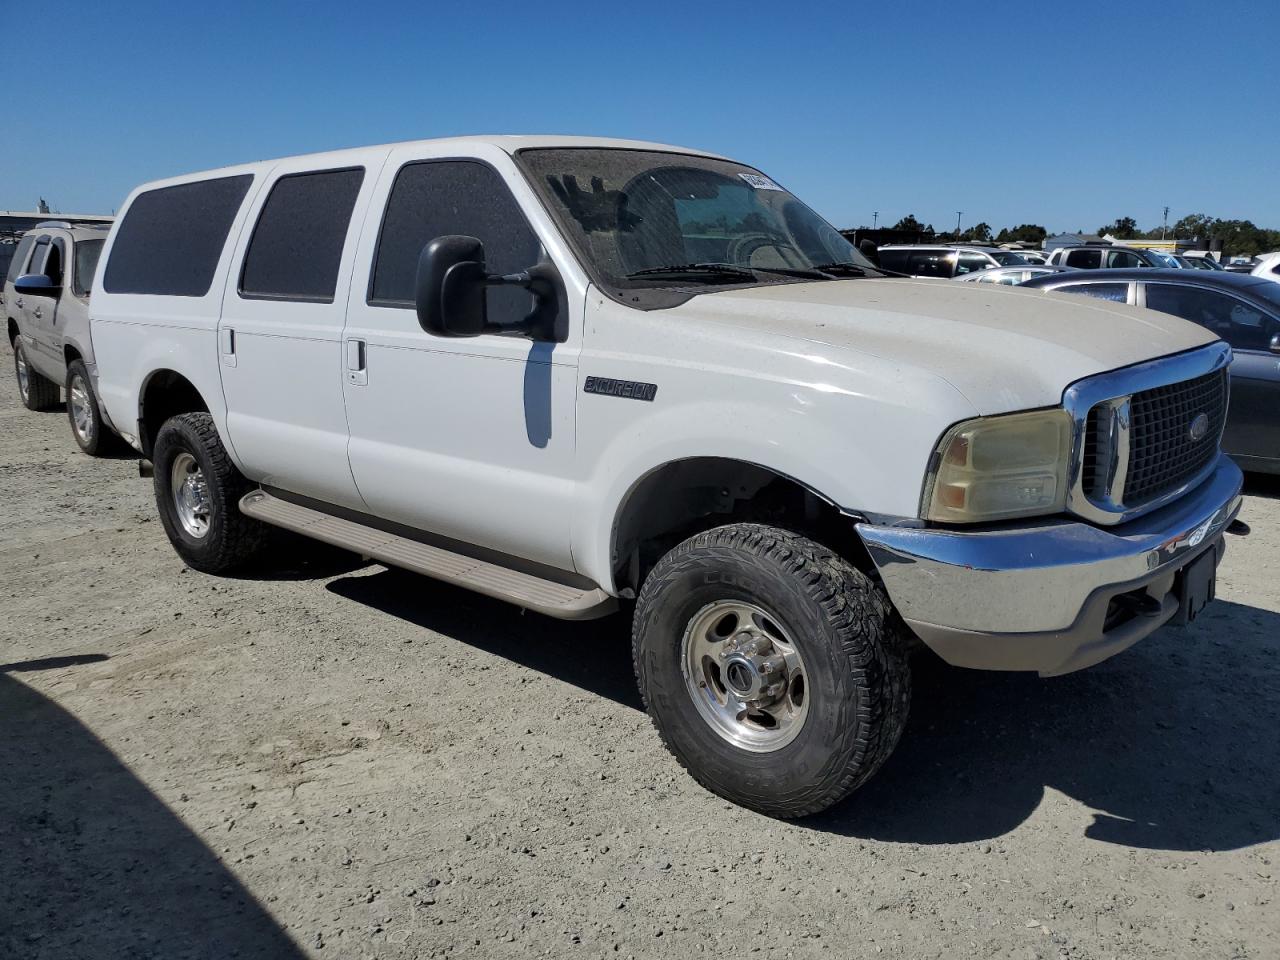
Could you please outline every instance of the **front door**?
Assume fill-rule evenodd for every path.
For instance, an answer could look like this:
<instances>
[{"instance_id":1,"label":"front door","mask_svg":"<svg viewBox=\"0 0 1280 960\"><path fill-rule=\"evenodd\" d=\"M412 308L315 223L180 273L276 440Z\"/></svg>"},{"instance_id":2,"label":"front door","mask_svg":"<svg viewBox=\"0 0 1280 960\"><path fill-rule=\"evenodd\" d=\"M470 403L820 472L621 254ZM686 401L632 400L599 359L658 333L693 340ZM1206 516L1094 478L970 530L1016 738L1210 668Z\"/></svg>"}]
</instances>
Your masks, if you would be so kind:
<instances>
[{"instance_id":1,"label":"front door","mask_svg":"<svg viewBox=\"0 0 1280 960\"><path fill-rule=\"evenodd\" d=\"M342 334L353 254L361 223L352 212L363 210L386 151L370 151L364 162L338 169L315 169L315 159L288 160L272 170L254 198L229 271L219 326L218 347L230 442L253 480L357 511L364 507L347 462L347 427L342 388Z\"/></svg>"},{"instance_id":2,"label":"front door","mask_svg":"<svg viewBox=\"0 0 1280 960\"><path fill-rule=\"evenodd\" d=\"M478 145L476 157L434 156L427 145L392 151L362 240L346 328L348 368L345 377L351 468L364 500L376 516L428 532L563 569L571 569L570 530L573 509L576 381L584 287L566 277L570 333L566 343L537 342L525 336L488 333L472 338L448 338L426 333L414 310L414 282L419 253L430 240L443 235L470 235L484 243L488 273L514 273L539 262L552 238L546 216L504 152ZM505 287L487 290L488 320L499 324L520 320L530 310L531 296L521 288Z\"/></svg>"}]
</instances>

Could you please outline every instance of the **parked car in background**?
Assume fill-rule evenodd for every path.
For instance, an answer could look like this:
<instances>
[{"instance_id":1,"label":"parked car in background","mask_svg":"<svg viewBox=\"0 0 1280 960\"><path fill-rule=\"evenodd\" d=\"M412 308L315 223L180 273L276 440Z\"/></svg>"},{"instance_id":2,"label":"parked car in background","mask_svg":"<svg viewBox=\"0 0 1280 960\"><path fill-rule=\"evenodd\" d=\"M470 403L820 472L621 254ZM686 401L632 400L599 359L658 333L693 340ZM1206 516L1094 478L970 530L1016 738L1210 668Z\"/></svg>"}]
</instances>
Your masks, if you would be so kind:
<instances>
[{"instance_id":1,"label":"parked car in background","mask_svg":"<svg viewBox=\"0 0 1280 960\"><path fill-rule=\"evenodd\" d=\"M1280 282L1280 251L1261 256L1251 271L1251 275L1273 281Z\"/></svg>"},{"instance_id":2,"label":"parked car in background","mask_svg":"<svg viewBox=\"0 0 1280 960\"><path fill-rule=\"evenodd\" d=\"M1016 252L995 248L940 245L889 245L878 248L879 264L886 270L915 277L925 277L949 279L980 271L1002 266L1024 266L1028 262Z\"/></svg>"},{"instance_id":3,"label":"parked car in background","mask_svg":"<svg viewBox=\"0 0 1280 960\"><path fill-rule=\"evenodd\" d=\"M1018 285L1034 277L1075 271L1071 267L1055 267L1029 264L1024 266L1011 266L997 267L953 277L956 282L966 282L996 284L1013 286Z\"/></svg>"},{"instance_id":4,"label":"parked car in background","mask_svg":"<svg viewBox=\"0 0 1280 960\"><path fill-rule=\"evenodd\" d=\"M693 775L718 794L774 816L812 815L857 789L891 753L908 718L912 636L955 666L1061 674L1095 665L1170 622L1189 623L1211 599L1223 538L1241 507L1241 472L1218 448L1228 397L1228 348L1201 327L1164 315L1029 293L888 278L806 205L759 171L727 159L665 145L570 137L474 137L393 144L247 164L143 185L130 194L108 241L91 312L103 400L153 466L156 510L175 551L194 569L222 574L252 561L273 524L557 617L601 617L634 599L632 648L639 689L662 740ZM1141 456L1144 469L1119 472L1089 453L1086 426L1102 422ZM1113 415L1127 401L1153 401L1153 417L1132 424Z\"/></svg>"},{"instance_id":5,"label":"parked car in background","mask_svg":"<svg viewBox=\"0 0 1280 960\"><path fill-rule=\"evenodd\" d=\"M1209 251L1186 251L1181 255L1190 262L1191 266L1199 269L1221 271L1225 269L1217 258L1213 257Z\"/></svg>"},{"instance_id":6,"label":"parked car in background","mask_svg":"<svg viewBox=\"0 0 1280 960\"><path fill-rule=\"evenodd\" d=\"M1280 285L1258 277L1228 273L1182 270L1099 271L1031 279L1023 287L1086 295L1168 313L1202 325L1226 341L1233 349L1231 399L1229 416L1223 438L1223 449L1247 470L1280 474Z\"/></svg>"},{"instance_id":7,"label":"parked car in background","mask_svg":"<svg viewBox=\"0 0 1280 960\"><path fill-rule=\"evenodd\" d=\"M1109 245L1084 245L1080 246L1055 248L1046 260L1049 265L1074 267L1080 269L1123 269L1147 267L1158 267L1162 265L1150 251L1128 247Z\"/></svg>"},{"instance_id":8,"label":"parked car in background","mask_svg":"<svg viewBox=\"0 0 1280 960\"><path fill-rule=\"evenodd\" d=\"M1046 263L1048 256L1046 252L1039 250L1017 249L1007 251L1022 257L1027 263L1038 265Z\"/></svg>"},{"instance_id":9,"label":"parked car in background","mask_svg":"<svg viewBox=\"0 0 1280 960\"><path fill-rule=\"evenodd\" d=\"M89 298L99 257L110 228L106 225L78 225L63 221L46 221L24 234L10 262L2 297L20 394L25 405L32 410L49 410L60 402L60 387L66 390L68 416L74 438L84 452L97 456L115 448L116 434L96 395L96 370L90 335Z\"/></svg>"}]
</instances>

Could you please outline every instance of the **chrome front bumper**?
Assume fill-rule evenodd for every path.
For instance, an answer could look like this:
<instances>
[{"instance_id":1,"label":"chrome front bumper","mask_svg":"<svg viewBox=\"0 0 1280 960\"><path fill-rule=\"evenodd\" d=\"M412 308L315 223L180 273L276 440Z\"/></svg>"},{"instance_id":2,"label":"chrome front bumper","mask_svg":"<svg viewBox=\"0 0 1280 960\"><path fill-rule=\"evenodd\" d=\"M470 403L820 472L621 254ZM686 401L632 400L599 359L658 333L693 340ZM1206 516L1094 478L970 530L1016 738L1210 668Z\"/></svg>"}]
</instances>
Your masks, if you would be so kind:
<instances>
[{"instance_id":1,"label":"chrome front bumper","mask_svg":"<svg viewBox=\"0 0 1280 960\"><path fill-rule=\"evenodd\" d=\"M1127 523L1107 528L1065 519L971 531L895 527L863 523L856 525L894 604L910 628L942 658L953 665L983 669L1036 671L1046 675L1066 673L1093 665L1125 649L1173 618L1180 608L1175 589L1178 572L1211 548L1221 557L1223 532L1241 509L1242 471L1224 455L1204 483L1173 503ZM1118 596L1128 605L1136 599L1143 612L1128 618L1117 614Z\"/></svg>"}]
</instances>

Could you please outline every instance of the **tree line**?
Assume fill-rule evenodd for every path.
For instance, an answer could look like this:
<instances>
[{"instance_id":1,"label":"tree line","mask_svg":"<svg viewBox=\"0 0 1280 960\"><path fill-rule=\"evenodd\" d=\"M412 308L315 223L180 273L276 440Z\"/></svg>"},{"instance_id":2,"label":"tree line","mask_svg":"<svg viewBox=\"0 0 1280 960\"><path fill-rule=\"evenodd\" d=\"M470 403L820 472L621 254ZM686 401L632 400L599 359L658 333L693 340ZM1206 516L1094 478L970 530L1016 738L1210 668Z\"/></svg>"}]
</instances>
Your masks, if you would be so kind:
<instances>
[{"instance_id":1,"label":"tree line","mask_svg":"<svg viewBox=\"0 0 1280 960\"><path fill-rule=\"evenodd\" d=\"M1140 230L1134 217L1122 217L1096 231L1098 236L1110 235L1120 240L1152 240L1171 239L1221 240L1224 256L1249 256L1280 249L1280 230L1261 228L1247 220L1220 219L1198 213L1183 217L1167 228L1158 227L1145 231ZM1001 229L994 235L990 225L982 222L961 231L935 231L933 224L924 224L910 214L897 221L892 230L914 232L941 242L1042 243L1048 236L1047 228L1036 224L1022 224Z\"/></svg>"}]
</instances>

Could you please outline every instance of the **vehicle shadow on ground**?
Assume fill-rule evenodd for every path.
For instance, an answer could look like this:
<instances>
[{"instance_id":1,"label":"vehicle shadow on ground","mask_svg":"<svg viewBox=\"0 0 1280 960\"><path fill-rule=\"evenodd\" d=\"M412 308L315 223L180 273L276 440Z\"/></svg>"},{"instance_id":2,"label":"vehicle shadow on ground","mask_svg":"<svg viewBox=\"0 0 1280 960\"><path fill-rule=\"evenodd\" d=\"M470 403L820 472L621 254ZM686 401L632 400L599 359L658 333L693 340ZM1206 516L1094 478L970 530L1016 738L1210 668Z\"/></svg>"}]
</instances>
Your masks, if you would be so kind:
<instances>
[{"instance_id":1,"label":"vehicle shadow on ground","mask_svg":"<svg viewBox=\"0 0 1280 960\"><path fill-rule=\"evenodd\" d=\"M918 657L912 718L897 750L878 775L842 806L805 822L811 828L852 836L924 844L943 844L996 839L1031 816L1050 787L1094 810L1085 835L1095 840L1141 848L1176 850L1235 849L1280 838L1280 643L1280 614L1219 600L1188 630L1166 628L1125 653L1090 670L1058 678L953 670L932 657Z\"/></svg>"},{"instance_id":2,"label":"vehicle shadow on ground","mask_svg":"<svg viewBox=\"0 0 1280 960\"><path fill-rule=\"evenodd\" d=\"M97 957L300 958L304 954L208 848L74 716L9 674L42 669L37 661L0 667L0 860L5 905L0 910L0 957ZM63 661L90 662L105 656L90 655L80 658L58 658L43 668L65 668Z\"/></svg>"},{"instance_id":3,"label":"vehicle shadow on ground","mask_svg":"<svg viewBox=\"0 0 1280 960\"><path fill-rule=\"evenodd\" d=\"M1245 473L1244 494L1275 499L1280 499L1280 475L1255 473Z\"/></svg>"},{"instance_id":4,"label":"vehicle shadow on ground","mask_svg":"<svg viewBox=\"0 0 1280 960\"><path fill-rule=\"evenodd\" d=\"M1006 834L1033 815L1050 787L1097 811L1084 832L1095 840L1138 847L1173 850L1233 849L1280 838L1280 645L1280 614L1219 600L1188 631L1166 628L1129 651L1088 671L1057 678L951 669L926 652L916 657L913 714L899 747L879 774L845 803L822 815L799 822L809 829L871 839L922 844L947 844L990 840ZM337 579L326 586L336 594L637 709L642 709L631 668L628 619L623 615L581 623L563 623L409 573L391 570L372 575Z\"/></svg>"},{"instance_id":5,"label":"vehicle shadow on ground","mask_svg":"<svg viewBox=\"0 0 1280 960\"><path fill-rule=\"evenodd\" d=\"M343 578L327 583L327 589L343 597L572 684L586 691L638 710L644 710L636 685L630 655L630 617L619 614L596 620L578 622L562 621L533 613L525 613L515 606L409 572L390 569L367 576Z\"/></svg>"}]
</instances>

